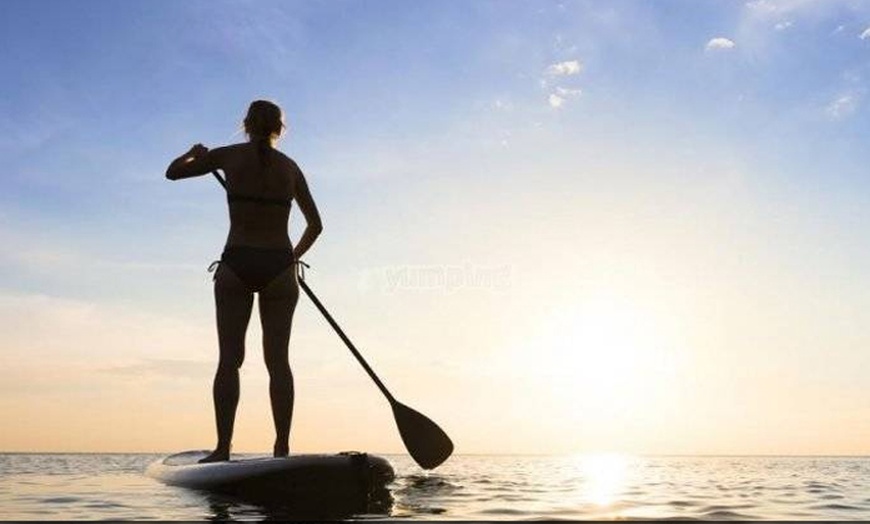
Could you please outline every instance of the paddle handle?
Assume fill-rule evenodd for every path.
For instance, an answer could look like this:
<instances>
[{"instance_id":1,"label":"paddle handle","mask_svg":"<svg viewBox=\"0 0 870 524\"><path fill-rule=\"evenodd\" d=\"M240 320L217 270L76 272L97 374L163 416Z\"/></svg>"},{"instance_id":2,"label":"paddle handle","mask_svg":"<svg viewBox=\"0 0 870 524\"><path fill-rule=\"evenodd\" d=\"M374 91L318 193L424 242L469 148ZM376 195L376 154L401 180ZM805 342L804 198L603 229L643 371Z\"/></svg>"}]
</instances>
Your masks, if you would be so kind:
<instances>
[{"instance_id":1,"label":"paddle handle","mask_svg":"<svg viewBox=\"0 0 870 524\"><path fill-rule=\"evenodd\" d=\"M374 372L340 327L317 298L303 279L299 279L299 284L308 296L345 344L388 400L392 406L395 404L396 400L379 378Z\"/></svg>"}]
</instances>

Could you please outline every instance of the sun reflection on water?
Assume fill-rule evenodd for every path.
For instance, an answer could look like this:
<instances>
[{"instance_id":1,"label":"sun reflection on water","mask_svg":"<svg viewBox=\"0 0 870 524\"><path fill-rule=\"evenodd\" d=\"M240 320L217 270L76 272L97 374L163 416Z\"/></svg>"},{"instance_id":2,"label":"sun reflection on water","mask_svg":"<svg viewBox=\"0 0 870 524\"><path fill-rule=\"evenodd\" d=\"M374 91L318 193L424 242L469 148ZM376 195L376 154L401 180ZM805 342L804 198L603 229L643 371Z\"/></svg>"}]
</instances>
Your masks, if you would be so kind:
<instances>
[{"instance_id":1,"label":"sun reflection on water","mask_svg":"<svg viewBox=\"0 0 870 524\"><path fill-rule=\"evenodd\" d=\"M577 458L577 465L579 472L584 480L583 497L587 502L603 508L613 505L626 487L627 475L629 463L629 456L613 453L602 453L581 456Z\"/></svg>"}]
</instances>

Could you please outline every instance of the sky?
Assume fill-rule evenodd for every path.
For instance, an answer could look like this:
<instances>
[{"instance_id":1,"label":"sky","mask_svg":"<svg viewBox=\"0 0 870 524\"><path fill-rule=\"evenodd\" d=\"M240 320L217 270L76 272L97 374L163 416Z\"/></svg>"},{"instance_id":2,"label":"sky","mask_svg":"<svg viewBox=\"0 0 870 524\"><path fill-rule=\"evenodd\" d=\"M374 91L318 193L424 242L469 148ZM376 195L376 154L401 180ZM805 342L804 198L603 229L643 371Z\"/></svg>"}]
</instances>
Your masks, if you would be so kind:
<instances>
[{"instance_id":1,"label":"sky","mask_svg":"<svg viewBox=\"0 0 870 524\"><path fill-rule=\"evenodd\" d=\"M0 451L171 452L214 445L211 382L218 355L209 263L219 257L229 226L224 195L211 177L169 182L163 176L169 162L197 141L211 147L246 140L239 126L250 101L264 97L282 105L289 131L279 145L304 171L323 218L325 231L307 256L309 284L398 400L433 418L453 439L457 453L870 454L870 200L865 139L870 133L870 3L855 0L471 1L153 1L145 2L6 0L0 18L0 181ZM309 301L300 298L289 352L297 390L290 448L298 452L404 452L388 404ZM233 451L267 453L274 439L256 316L248 335ZM294 211L290 237L298 240L304 221Z\"/></svg>"}]
</instances>

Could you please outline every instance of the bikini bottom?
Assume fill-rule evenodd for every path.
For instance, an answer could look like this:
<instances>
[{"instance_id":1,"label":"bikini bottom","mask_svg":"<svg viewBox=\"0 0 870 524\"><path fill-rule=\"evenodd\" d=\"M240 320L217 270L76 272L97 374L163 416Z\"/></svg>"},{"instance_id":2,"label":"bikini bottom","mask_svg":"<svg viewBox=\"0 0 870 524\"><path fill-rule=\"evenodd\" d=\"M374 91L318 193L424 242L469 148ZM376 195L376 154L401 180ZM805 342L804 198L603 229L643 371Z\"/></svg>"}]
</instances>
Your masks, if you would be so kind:
<instances>
[{"instance_id":1,"label":"bikini bottom","mask_svg":"<svg viewBox=\"0 0 870 524\"><path fill-rule=\"evenodd\" d=\"M281 248L266 248L247 246L226 246L219 262L224 263L247 285L251 292L260 292L271 282L296 261L291 247Z\"/></svg>"}]
</instances>

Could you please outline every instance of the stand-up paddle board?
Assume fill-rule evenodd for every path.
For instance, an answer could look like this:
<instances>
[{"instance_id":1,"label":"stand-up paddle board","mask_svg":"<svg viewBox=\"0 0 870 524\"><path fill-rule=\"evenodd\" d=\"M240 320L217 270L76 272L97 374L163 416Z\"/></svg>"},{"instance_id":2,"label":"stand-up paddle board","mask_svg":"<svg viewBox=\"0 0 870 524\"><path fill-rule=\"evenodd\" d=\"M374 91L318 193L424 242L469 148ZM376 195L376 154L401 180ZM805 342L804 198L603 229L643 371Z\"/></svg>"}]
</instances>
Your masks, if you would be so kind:
<instances>
[{"instance_id":1,"label":"stand-up paddle board","mask_svg":"<svg viewBox=\"0 0 870 524\"><path fill-rule=\"evenodd\" d=\"M147 475L169 485L229 494L260 501L315 504L319 501L328 504L342 503L355 504L368 501L374 496L389 495L385 486L395 478L394 470L387 460L378 456L356 452L345 452L337 454L299 454L281 458L263 457L247 458L200 464L199 460L207 456L210 451L188 451L168 456L153 463L145 470Z\"/></svg>"}]
</instances>

